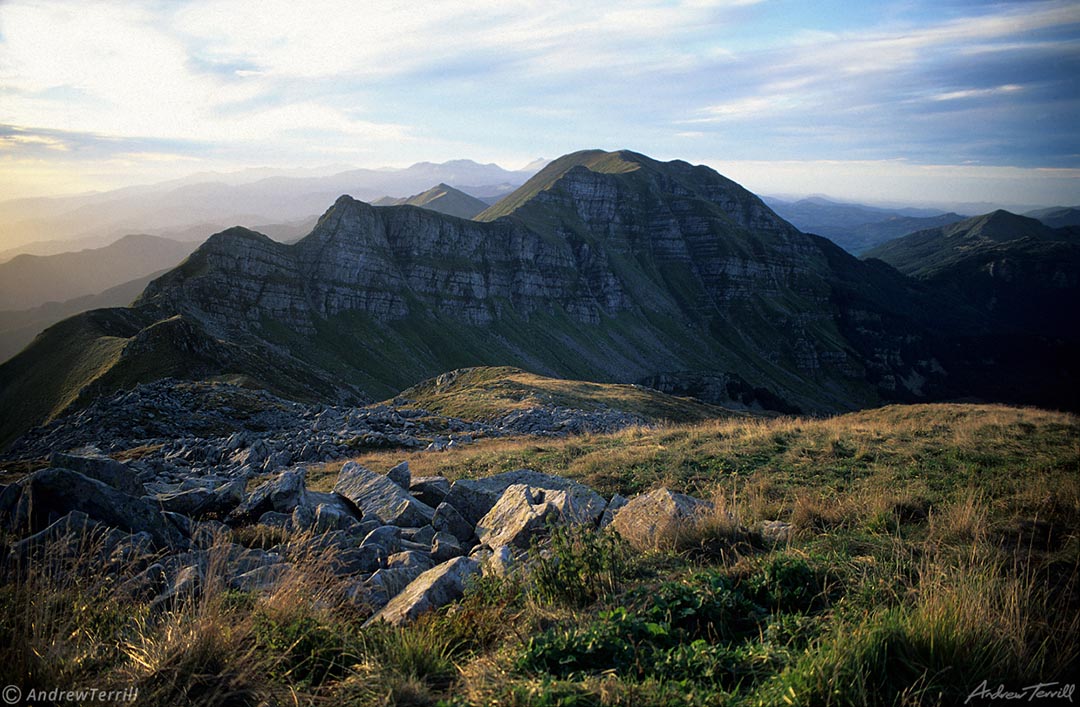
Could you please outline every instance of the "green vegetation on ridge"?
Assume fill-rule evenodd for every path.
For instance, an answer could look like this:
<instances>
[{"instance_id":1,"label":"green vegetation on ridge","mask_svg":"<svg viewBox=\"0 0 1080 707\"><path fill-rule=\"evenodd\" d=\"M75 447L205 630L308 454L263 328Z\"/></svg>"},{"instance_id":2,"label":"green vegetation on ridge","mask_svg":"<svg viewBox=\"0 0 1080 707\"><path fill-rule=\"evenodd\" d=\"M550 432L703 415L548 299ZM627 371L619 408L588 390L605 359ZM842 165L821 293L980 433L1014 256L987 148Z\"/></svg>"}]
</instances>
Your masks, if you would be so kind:
<instances>
[{"instance_id":1,"label":"green vegetation on ridge","mask_svg":"<svg viewBox=\"0 0 1080 707\"><path fill-rule=\"evenodd\" d=\"M418 384L399 393L391 402L404 407L417 407L444 415L470 420L490 420L518 410L541 406L557 406L589 411L610 409L638 415L650 421L695 422L738 414L720 407L709 405L696 400L667 395L641 386L622 384L604 384L544 377L511 367L481 367L456 370Z\"/></svg>"}]
</instances>

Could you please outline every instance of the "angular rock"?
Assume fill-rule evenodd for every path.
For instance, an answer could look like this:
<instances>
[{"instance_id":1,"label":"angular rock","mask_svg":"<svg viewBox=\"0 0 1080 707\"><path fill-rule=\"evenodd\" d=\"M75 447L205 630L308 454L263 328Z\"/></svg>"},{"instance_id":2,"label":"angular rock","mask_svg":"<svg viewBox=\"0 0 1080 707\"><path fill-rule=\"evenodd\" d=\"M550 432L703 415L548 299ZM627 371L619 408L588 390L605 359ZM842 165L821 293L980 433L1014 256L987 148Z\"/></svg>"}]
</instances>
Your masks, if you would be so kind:
<instances>
[{"instance_id":1,"label":"angular rock","mask_svg":"<svg viewBox=\"0 0 1080 707\"><path fill-rule=\"evenodd\" d=\"M465 554L464 550L457 539L453 536L447 533L437 533L432 541L431 550L431 557L436 564L441 563Z\"/></svg>"},{"instance_id":2,"label":"angular rock","mask_svg":"<svg viewBox=\"0 0 1080 707\"><path fill-rule=\"evenodd\" d=\"M275 478L265 482L258 487L228 516L227 521L231 524L251 523L264 513L268 511L291 514L296 507L306 502L306 487L305 482L306 470L303 466L282 472Z\"/></svg>"},{"instance_id":3,"label":"angular rock","mask_svg":"<svg viewBox=\"0 0 1080 707\"><path fill-rule=\"evenodd\" d=\"M637 549L647 551L671 546L677 542L680 535L697 523L702 516L714 507L711 503L662 488L635 497L616 513L610 527Z\"/></svg>"},{"instance_id":4,"label":"angular rock","mask_svg":"<svg viewBox=\"0 0 1080 707\"><path fill-rule=\"evenodd\" d=\"M318 533L323 533L331 531L348 531L360 524L353 514L337 504L320 503L315 507L313 529Z\"/></svg>"},{"instance_id":5,"label":"angular rock","mask_svg":"<svg viewBox=\"0 0 1080 707\"><path fill-rule=\"evenodd\" d=\"M607 528L614 519L616 513L628 503L628 499L617 493L612 496L603 513L599 522L598 528L602 530Z\"/></svg>"},{"instance_id":6,"label":"angular rock","mask_svg":"<svg viewBox=\"0 0 1080 707\"><path fill-rule=\"evenodd\" d=\"M426 570L416 566L412 567L383 568L373 573L365 583L365 601L373 609L377 610L386 606L390 600L401 592Z\"/></svg>"},{"instance_id":7,"label":"angular rock","mask_svg":"<svg viewBox=\"0 0 1080 707\"><path fill-rule=\"evenodd\" d=\"M436 507L445 499L451 487L450 482L443 476L429 476L414 478L410 485L410 491L412 495L431 507Z\"/></svg>"},{"instance_id":8,"label":"angular rock","mask_svg":"<svg viewBox=\"0 0 1080 707\"><path fill-rule=\"evenodd\" d=\"M422 545L430 545L436 534L436 530L430 525L426 525L421 528L415 529L407 529L403 531L402 536L405 540Z\"/></svg>"},{"instance_id":9,"label":"angular rock","mask_svg":"<svg viewBox=\"0 0 1080 707\"><path fill-rule=\"evenodd\" d=\"M482 569L485 576L492 575L500 577L505 577L509 576L517 569L520 564L520 559L523 553L514 551L511 547L504 545L492 551L490 555L485 558Z\"/></svg>"},{"instance_id":10,"label":"angular rock","mask_svg":"<svg viewBox=\"0 0 1080 707\"><path fill-rule=\"evenodd\" d=\"M21 525L24 520L32 531L43 529L56 519L74 511L86 513L90 518L110 526L134 533L147 532L158 547L175 547L187 545L186 539L168 520L155 504L145 497L136 497L125 494L111 486L71 470L51 468L38 471L18 482L22 492L15 511Z\"/></svg>"},{"instance_id":11,"label":"angular rock","mask_svg":"<svg viewBox=\"0 0 1080 707\"><path fill-rule=\"evenodd\" d=\"M494 549L508 545L527 550L536 538L545 534L550 523L595 525L606 505L602 497L589 489L555 490L538 489L524 484L515 484L508 487L494 506L477 524L476 533L480 542Z\"/></svg>"},{"instance_id":12,"label":"angular rock","mask_svg":"<svg viewBox=\"0 0 1080 707\"><path fill-rule=\"evenodd\" d=\"M452 504L466 521L475 526L478 521L490 511L504 491L510 486L516 484L524 484L536 489L569 491L576 495L580 494L584 495L595 494L591 489L579 483L558 476L546 474L526 469L515 470L480 479L459 479L452 484L444 502Z\"/></svg>"},{"instance_id":13,"label":"angular rock","mask_svg":"<svg viewBox=\"0 0 1080 707\"><path fill-rule=\"evenodd\" d=\"M85 476L102 482L124 493L135 496L142 496L145 492L143 484L138 480L136 472L126 465L103 455L86 456L54 452L50 455L50 466L79 472Z\"/></svg>"},{"instance_id":14,"label":"angular rock","mask_svg":"<svg viewBox=\"0 0 1080 707\"><path fill-rule=\"evenodd\" d=\"M439 563L432 559L430 554L413 550L409 550L393 554L386 559L386 565L388 569L405 568L418 568L417 576L422 572L432 568Z\"/></svg>"},{"instance_id":15,"label":"angular rock","mask_svg":"<svg viewBox=\"0 0 1080 707\"><path fill-rule=\"evenodd\" d=\"M333 491L353 503L362 513L363 518L377 518L384 524L405 527L421 527L430 523L434 514L434 509L412 497L408 492L385 476L370 471L355 462L347 462L340 471Z\"/></svg>"},{"instance_id":16,"label":"angular rock","mask_svg":"<svg viewBox=\"0 0 1080 707\"><path fill-rule=\"evenodd\" d=\"M215 497L214 492L204 488L194 488L186 490L156 495L156 500L163 510L194 516L200 515L203 508L211 504Z\"/></svg>"},{"instance_id":17,"label":"angular rock","mask_svg":"<svg viewBox=\"0 0 1080 707\"><path fill-rule=\"evenodd\" d=\"M361 543L361 547L373 545L383 548L385 555L390 555L401 551L402 546L401 531L400 527L388 525L377 528L366 535Z\"/></svg>"},{"instance_id":18,"label":"angular rock","mask_svg":"<svg viewBox=\"0 0 1080 707\"><path fill-rule=\"evenodd\" d=\"M387 556L385 549L377 545L349 548L331 556L331 566L334 573L340 576L348 576L360 574L368 574L386 566Z\"/></svg>"},{"instance_id":19,"label":"angular rock","mask_svg":"<svg viewBox=\"0 0 1080 707\"><path fill-rule=\"evenodd\" d=\"M390 469L387 473L388 478L403 489L409 492L411 483L411 475L408 461L404 461Z\"/></svg>"},{"instance_id":20,"label":"angular rock","mask_svg":"<svg viewBox=\"0 0 1080 707\"><path fill-rule=\"evenodd\" d=\"M393 625L403 625L415 619L422 614L458 600L463 596L467 581L473 575L480 571L480 565L477 561L464 557L457 557L422 573L398 594L385 606L365 622L364 626L369 626L382 620Z\"/></svg>"},{"instance_id":21,"label":"angular rock","mask_svg":"<svg viewBox=\"0 0 1080 707\"><path fill-rule=\"evenodd\" d=\"M457 539L458 543L462 545L470 544L475 535L474 526L467 521L450 503L443 502L436 508L431 525L437 532L448 533Z\"/></svg>"}]
</instances>

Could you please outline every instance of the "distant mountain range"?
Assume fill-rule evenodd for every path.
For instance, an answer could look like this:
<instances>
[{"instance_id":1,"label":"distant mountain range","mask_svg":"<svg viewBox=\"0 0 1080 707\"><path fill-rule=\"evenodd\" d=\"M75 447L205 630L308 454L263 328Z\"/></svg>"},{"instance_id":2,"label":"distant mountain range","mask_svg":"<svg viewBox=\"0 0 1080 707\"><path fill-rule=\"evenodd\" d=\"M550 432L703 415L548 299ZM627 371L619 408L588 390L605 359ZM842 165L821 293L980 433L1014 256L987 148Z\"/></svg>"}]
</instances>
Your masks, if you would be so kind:
<instances>
[{"instance_id":1,"label":"distant mountain range","mask_svg":"<svg viewBox=\"0 0 1080 707\"><path fill-rule=\"evenodd\" d=\"M819 197L813 197L792 202L766 197L765 201L775 211L802 231L826 237L854 255L858 255L880 244L915 231L941 226L959 221L966 217L955 213L921 209L886 209L857 204L836 202Z\"/></svg>"},{"instance_id":2,"label":"distant mountain range","mask_svg":"<svg viewBox=\"0 0 1080 707\"><path fill-rule=\"evenodd\" d=\"M1055 339L1080 339L1077 323L1080 310L1080 227L1052 228L1035 219L999 210L944 227L921 231L886 243L864 254L864 258L878 258L901 271L981 310L992 320L996 330L1016 335L1040 336Z\"/></svg>"},{"instance_id":3,"label":"distant mountain range","mask_svg":"<svg viewBox=\"0 0 1080 707\"><path fill-rule=\"evenodd\" d=\"M177 267L151 282L131 307L89 311L53 325L0 369L0 445L27 428L117 389L165 377L241 382L299 400L348 401L384 398L443 371L478 365L513 365L533 372L589 380L638 383L735 407L826 412L903 401L974 397L1062 406L1076 405L1077 340L1073 330L1022 338L979 299L963 298L937 280L911 278L878 259L860 261L826 239L801 233L750 192L706 167L656 161L637 153L591 150L556 159L515 191L469 221L413 206L375 207L347 196L337 199L309 235L291 246L239 227L212 236Z\"/></svg>"},{"instance_id":4,"label":"distant mountain range","mask_svg":"<svg viewBox=\"0 0 1080 707\"><path fill-rule=\"evenodd\" d=\"M1024 215L1038 220L1044 224L1053 228L1060 228L1070 226L1080 226L1080 207L1052 207L1026 212Z\"/></svg>"},{"instance_id":5,"label":"distant mountain range","mask_svg":"<svg viewBox=\"0 0 1080 707\"><path fill-rule=\"evenodd\" d=\"M76 197L22 199L0 202L0 243L6 246L0 258L24 252L48 255L73 249L55 244L78 240L81 248L104 246L126 233L179 234L195 227L198 241L212 231L204 226L247 224L285 223L309 219L324 211L325 207L343 193L366 201L389 195L396 198L420 192L442 182L477 196L503 195L514 189L534 174L542 160L520 171L506 170L494 164L481 164L468 160L455 160L439 164L424 161L402 169L355 169L324 176L265 176L260 170L239 175L206 175L154 185L132 187Z\"/></svg>"},{"instance_id":6,"label":"distant mountain range","mask_svg":"<svg viewBox=\"0 0 1080 707\"><path fill-rule=\"evenodd\" d=\"M0 263L0 310L20 310L39 306L47 302L57 302L99 293L109 288L156 271L176 266L198 246L197 242L183 242L142 234L127 236L105 247L49 256L20 255L5 263Z\"/></svg>"},{"instance_id":7,"label":"distant mountain range","mask_svg":"<svg viewBox=\"0 0 1080 707\"><path fill-rule=\"evenodd\" d=\"M92 309L127 306L136 299L150 281L163 274L166 270L159 270L109 288L99 293L77 297L61 302L52 301L25 310L0 311L0 362L5 361L16 354L26 346L39 334L50 326L66 318Z\"/></svg>"}]
</instances>

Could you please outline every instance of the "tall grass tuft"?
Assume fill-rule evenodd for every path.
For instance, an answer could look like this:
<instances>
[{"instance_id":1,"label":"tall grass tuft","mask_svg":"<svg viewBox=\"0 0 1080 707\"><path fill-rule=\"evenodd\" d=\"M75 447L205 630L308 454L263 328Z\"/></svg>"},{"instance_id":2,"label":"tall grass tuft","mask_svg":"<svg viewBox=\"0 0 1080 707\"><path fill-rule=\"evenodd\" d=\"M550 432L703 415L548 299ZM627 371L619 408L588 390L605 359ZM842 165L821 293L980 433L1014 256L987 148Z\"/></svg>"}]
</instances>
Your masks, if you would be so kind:
<instances>
[{"instance_id":1,"label":"tall grass tuft","mask_svg":"<svg viewBox=\"0 0 1080 707\"><path fill-rule=\"evenodd\" d=\"M902 604L838 622L792 666L780 675L767 689L777 698L794 705L910 705L959 703L981 683L1021 685L1064 678L1077 659L1077 648L1071 638L1080 627L1074 606L1059 623L1054 607L1062 598L1059 593L1048 591L1045 579L1035 571L1013 572L1004 559L979 547L969 555L958 560L939 557L925 561L915 598ZM1077 578L1076 567L1067 583L1074 592Z\"/></svg>"}]
</instances>

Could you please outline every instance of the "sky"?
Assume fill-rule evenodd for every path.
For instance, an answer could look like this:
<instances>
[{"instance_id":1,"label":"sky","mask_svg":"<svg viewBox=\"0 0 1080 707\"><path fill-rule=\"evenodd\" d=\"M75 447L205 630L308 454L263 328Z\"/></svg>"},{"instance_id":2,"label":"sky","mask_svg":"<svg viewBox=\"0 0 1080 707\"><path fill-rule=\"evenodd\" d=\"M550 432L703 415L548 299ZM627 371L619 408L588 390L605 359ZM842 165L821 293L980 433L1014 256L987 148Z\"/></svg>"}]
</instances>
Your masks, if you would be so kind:
<instances>
[{"instance_id":1,"label":"sky","mask_svg":"<svg viewBox=\"0 0 1080 707\"><path fill-rule=\"evenodd\" d=\"M631 149L654 157L708 164L758 193L830 196L854 201L925 204L963 201L1042 205L1080 204L1080 3L1075 0L972 1L960 0L635 0L588 2L556 0L330 1L168 0L159 2L0 0L0 199L99 190L186 176L191 173L261 167L324 169L391 166L466 158L517 169L534 160L588 148Z\"/></svg>"}]
</instances>

